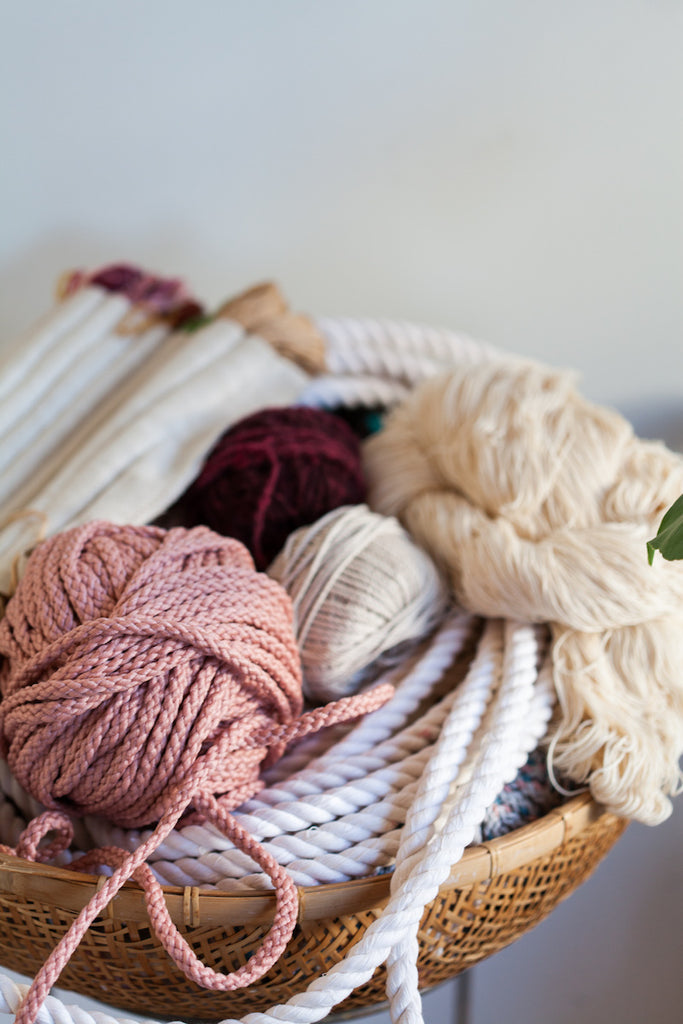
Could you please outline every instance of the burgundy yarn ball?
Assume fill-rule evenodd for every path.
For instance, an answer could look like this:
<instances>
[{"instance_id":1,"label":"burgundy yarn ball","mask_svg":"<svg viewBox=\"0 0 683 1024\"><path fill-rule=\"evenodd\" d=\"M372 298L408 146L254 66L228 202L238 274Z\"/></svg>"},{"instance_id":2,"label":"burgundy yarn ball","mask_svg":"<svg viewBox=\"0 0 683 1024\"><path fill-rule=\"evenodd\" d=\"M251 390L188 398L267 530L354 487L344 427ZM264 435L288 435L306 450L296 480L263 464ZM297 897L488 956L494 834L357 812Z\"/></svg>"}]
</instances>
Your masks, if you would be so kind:
<instances>
[{"instance_id":1,"label":"burgundy yarn ball","mask_svg":"<svg viewBox=\"0 0 683 1024\"><path fill-rule=\"evenodd\" d=\"M219 533L239 539L250 551L257 568L263 570L271 563L293 531L316 520L328 512L343 505L359 504L365 500L366 486L360 456L360 443L353 431L341 418L323 410L300 406L264 409L234 424L221 438L208 456L202 471L181 502L186 525L203 523Z\"/></svg>"}]
</instances>

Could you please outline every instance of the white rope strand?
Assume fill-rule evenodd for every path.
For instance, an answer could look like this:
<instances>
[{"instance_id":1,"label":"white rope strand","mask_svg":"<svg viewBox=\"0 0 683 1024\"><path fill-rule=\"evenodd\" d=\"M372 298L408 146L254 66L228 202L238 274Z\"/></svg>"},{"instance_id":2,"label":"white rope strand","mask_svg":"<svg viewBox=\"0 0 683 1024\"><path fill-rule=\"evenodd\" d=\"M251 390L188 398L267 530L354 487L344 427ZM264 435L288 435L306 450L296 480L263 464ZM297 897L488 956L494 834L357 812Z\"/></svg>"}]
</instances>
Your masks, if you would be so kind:
<instances>
[{"instance_id":1,"label":"white rope strand","mask_svg":"<svg viewBox=\"0 0 683 1024\"><path fill-rule=\"evenodd\" d=\"M332 409L336 407L368 407L389 408L408 396L410 388L396 381L387 381L365 375L357 377L338 377L322 375L313 379L298 398L299 404Z\"/></svg>"},{"instance_id":2,"label":"white rope strand","mask_svg":"<svg viewBox=\"0 0 683 1024\"><path fill-rule=\"evenodd\" d=\"M532 701L534 681L537 677L535 659L528 656L536 646L532 627L517 627L508 621L505 626L508 642L505 647L504 676L476 766L468 783L457 791L454 797L443 801L441 815L444 824L434 822L432 835L425 845L424 828L420 829L420 819L424 811L424 800L431 787L444 786L446 782L449 720L421 782L420 791L405 826L406 838L399 849L391 890L402 894L414 884L416 877L429 879L429 885L420 891L421 910L437 895L439 887L446 880L452 863L457 862L490 804L502 787L504 778L519 769L529 753L519 742L523 723ZM422 1024L421 1002L418 987L417 962L419 950L416 927L406 928L400 942L390 950L387 961L387 989L393 1024ZM421 838L425 852L417 844ZM511 658L511 648L518 657Z\"/></svg>"},{"instance_id":3,"label":"white rope strand","mask_svg":"<svg viewBox=\"0 0 683 1024\"><path fill-rule=\"evenodd\" d=\"M464 363L474 363L493 358L497 353L493 347L478 342L466 335L448 330L396 321L367 318L335 318L323 317L316 320L316 324L326 340L328 365L331 374L339 376L364 374L381 379L411 385L448 367Z\"/></svg>"},{"instance_id":4,"label":"white rope strand","mask_svg":"<svg viewBox=\"0 0 683 1024\"><path fill-rule=\"evenodd\" d=\"M318 758L310 758L310 750L302 751L303 744L299 744L281 758L264 776L268 788L258 795L260 800L269 801L268 792L274 783L284 779L286 787L300 778L313 779L333 761L339 762L343 770L352 771L355 757L373 749L403 729L414 712L475 632L478 621L472 616L457 610L448 616L433 638L418 657L409 659L407 671L405 666L392 669L381 676L381 680L395 685L396 691L393 698L370 716L363 719L340 741L330 745L323 734L317 739L322 752Z\"/></svg>"}]
</instances>

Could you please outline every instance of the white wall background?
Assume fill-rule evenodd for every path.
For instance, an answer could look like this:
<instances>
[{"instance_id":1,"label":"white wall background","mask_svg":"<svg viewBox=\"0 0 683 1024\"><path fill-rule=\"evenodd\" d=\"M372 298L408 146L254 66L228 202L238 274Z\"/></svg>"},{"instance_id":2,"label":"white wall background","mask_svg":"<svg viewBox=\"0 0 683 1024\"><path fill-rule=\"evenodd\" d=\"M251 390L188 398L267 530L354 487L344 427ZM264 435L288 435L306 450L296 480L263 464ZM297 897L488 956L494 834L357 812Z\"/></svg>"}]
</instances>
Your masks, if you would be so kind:
<instances>
[{"instance_id":1,"label":"white wall background","mask_svg":"<svg viewBox=\"0 0 683 1024\"><path fill-rule=\"evenodd\" d=\"M267 276L279 280L295 307L313 312L388 315L460 328L505 348L579 369L585 394L623 409L639 430L683 447L683 132L683 6L675 0L478 0L337 0L241 0L21 0L0 0L0 339L7 339L49 306L55 279L64 268L127 259L186 278L209 304ZM470 1024L493 1022L667 1024L680 1020L683 991L681 956L683 797L670 821L654 830L633 826L594 878L532 934L474 971ZM451 993L442 989L424 1002L429 1023L449 1019Z\"/></svg>"}]
</instances>

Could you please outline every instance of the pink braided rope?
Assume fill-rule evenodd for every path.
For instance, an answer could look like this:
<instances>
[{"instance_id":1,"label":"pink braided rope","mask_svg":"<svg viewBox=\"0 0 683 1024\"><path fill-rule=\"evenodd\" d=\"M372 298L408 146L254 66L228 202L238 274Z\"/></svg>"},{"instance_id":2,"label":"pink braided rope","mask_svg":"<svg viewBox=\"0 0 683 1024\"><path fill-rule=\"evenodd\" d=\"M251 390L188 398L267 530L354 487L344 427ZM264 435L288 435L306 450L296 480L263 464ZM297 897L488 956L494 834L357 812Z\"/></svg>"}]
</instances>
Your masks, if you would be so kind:
<instances>
[{"instance_id":1,"label":"pink braided rope","mask_svg":"<svg viewBox=\"0 0 683 1024\"><path fill-rule=\"evenodd\" d=\"M292 934L299 909L296 887L282 867L228 813L261 788L260 767L278 758L288 743L312 731L365 714L383 704L394 691L386 685L302 715L300 667L288 595L273 579L255 571L249 554L240 543L203 528L170 530L91 523L44 541L33 553L0 627L0 693L0 750L18 781L50 810L31 823L12 854L43 860L68 846L73 835L69 815L100 814L127 828L158 822L152 834L131 854L112 848L90 852L78 867L108 864L115 871L85 907L39 971L17 1015L18 1024L29 1024L92 921L131 876L144 888L152 927L180 969L199 985L229 992L261 977L280 956ZM270 876L276 891L276 909L271 929L249 963L224 976L201 964L168 916L161 888L144 862L190 808L216 825ZM47 847L38 845L51 830L58 834Z\"/></svg>"}]
</instances>

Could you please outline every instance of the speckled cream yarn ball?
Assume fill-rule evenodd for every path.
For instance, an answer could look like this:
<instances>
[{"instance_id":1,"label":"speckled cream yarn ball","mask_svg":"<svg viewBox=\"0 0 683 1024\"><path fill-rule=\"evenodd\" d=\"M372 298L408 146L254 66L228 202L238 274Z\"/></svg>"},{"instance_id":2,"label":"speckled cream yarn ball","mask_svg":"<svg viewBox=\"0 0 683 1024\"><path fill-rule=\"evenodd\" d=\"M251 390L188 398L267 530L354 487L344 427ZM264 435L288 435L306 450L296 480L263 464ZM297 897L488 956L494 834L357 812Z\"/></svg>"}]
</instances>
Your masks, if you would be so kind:
<instances>
[{"instance_id":1,"label":"speckled cream yarn ball","mask_svg":"<svg viewBox=\"0 0 683 1024\"><path fill-rule=\"evenodd\" d=\"M414 543L395 518L372 513L365 504L335 509L311 525L294 532L267 572L283 585L294 602L295 631L301 655L304 693L311 700L321 702L353 693L373 674L400 657L433 629L444 614L448 600L446 585L429 557Z\"/></svg>"},{"instance_id":2,"label":"speckled cream yarn ball","mask_svg":"<svg viewBox=\"0 0 683 1024\"><path fill-rule=\"evenodd\" d=\"M667 817L682 779L678 761L683 749L683 573L678 563L647 564L646 540L655 533L663 512L683 490L683 459L659 443L636 439L629 424L615 412L588 402L577 393L573 375L528 361L508 359L462 369L424 382L389 418L384 430L365 443L364 458L371 508L396 516L448 573L455 596L474 613L551 622L553 630L554 673L560 707L548 753L554 766L578 784L588 782L595 798L618 813L653 825Z\"/></svg>"}]
</instances>

